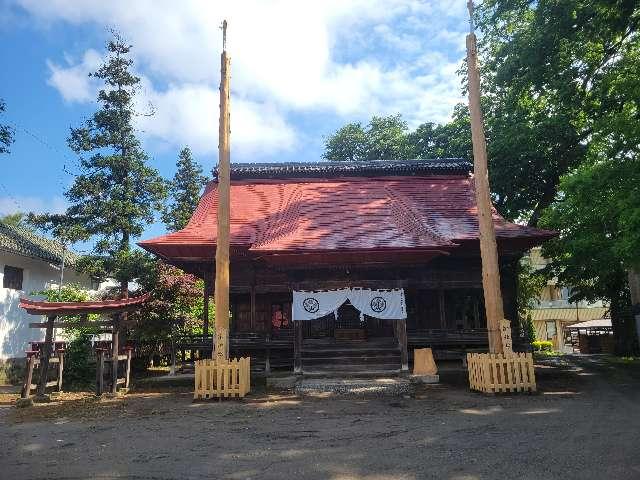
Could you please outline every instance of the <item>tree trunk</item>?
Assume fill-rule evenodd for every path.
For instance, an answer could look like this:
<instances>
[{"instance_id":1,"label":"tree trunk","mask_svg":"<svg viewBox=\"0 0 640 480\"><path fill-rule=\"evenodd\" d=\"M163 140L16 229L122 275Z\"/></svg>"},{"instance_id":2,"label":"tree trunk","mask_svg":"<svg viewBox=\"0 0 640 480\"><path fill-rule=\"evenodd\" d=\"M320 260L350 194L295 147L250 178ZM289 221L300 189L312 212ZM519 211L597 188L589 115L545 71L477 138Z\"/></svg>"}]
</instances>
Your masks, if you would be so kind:
<instances>
[{"instance_id":1,"label":"tree trunk","mask_svg":"<svg viewBox=\"0 0 640 480\"><path fill-rule=\"evenodd\" d=\"M619 356L631 356L638 353L638 343L636 334L635 323L633 319L629 292L625 287L614 290L611 295L611 299L610 312L613 330L615 354Z\"/></svg>"},{"instance_id":2,"label":"tree trunk","mask_svg":"<svg viewBox=\"0 0 640 480\"><path fill-rule=\"evenodd\" d=\"M632 312L634 319L637 343L640 344L640 272L636 269L630 269L628 272L628 283L630 292L632 308Z\"/></svg>"}]
</instances>

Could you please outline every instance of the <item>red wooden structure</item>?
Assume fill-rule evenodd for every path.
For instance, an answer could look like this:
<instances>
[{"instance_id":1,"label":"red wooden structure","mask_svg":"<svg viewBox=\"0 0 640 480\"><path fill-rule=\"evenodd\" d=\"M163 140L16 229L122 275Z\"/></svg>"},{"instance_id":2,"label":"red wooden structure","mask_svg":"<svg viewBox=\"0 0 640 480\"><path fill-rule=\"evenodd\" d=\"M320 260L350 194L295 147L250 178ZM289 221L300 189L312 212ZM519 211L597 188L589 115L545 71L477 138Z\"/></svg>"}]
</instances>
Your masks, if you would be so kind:
<instances>
[{"instance_id":1,"label":"red wooden structure","mask_svg":"<svg viewBox=\"0 0 640 480\"><path fill-rule=\"evenodd\" d=\"M340 357L349 356L359 348L362 359L371 357L372 352L396 349L399 342L409 347L431 347L440 358L456 350L460 358L465 350L486 347L487 335L483 304L477 212L470 162L458 159L431 160L254 164L231 164L231 230L230 235L232 320L230 346L236 356L245 354L246 347L252 348L252 365L259 365L258 352L265 351L267 368L278 350L278 362L290 369L292 361L304 363L307 355L309 370L320 362L318 353L329 362L345 361L329 354L343 336L341 330L363 330L370 344L341 350ZM332 316L308 322L274 322L272 317L282 312L291 319L292 290L323 290L354 287L379 289L404 288L407 305L406 325L366 318L363 324L347 303ZM207 187L188 225L183 230L140 242L143 248L205 281L205 300L212 290L216 240L217 183L215 179ZM506 317L516 321L516 265L523 252L555 235L551 232L507 222L494 209L493 216L499 252ZM200 347L208 345L208 320L205 316L205 336Z\"/></svg>"},{"instance_id":2,"label":"red wooden structure","mask_svg":"<svg viewBox=\"0 0 640 480\"><path fill-rule=\"evenodd\" d=\"M32 315L43 315L47 317L47 321L42 323L31 323L29 327L46 329L44 342L39 343L39 349L27 352L27 372L22 394L22 398L28 398L32 389L31 383L35 366L40 366L40 375L37 387L37 396L44 397L47 386L52 386L53 382L48 382L49 365L54 348L53 333L54 328L63 328L89 326L99 326L107 328L112 335L112 346L110 354L106 359L103 353L98 353L98 369L96 387L98 395L102 393L103 383L102 367L105 361L112 361L112 392L116 393L119 384L124 384L128 389L131 355L130 349L125 355L120 355L119 340L119 331L122 325L121 314L139 309L142 304L148 300L149 294L125 299L81 302L54 302L38 301L21 298L19 306ZM62 382L63 357L61 353L58 357L58 379L56 383L60 391ZM81 322L58 322L56 317L69 315L80 316ZM127 361L124 379L118 379L118 363L121 359ZM92 313L111 317L108 321L91 322L87 319Z\"/></svg>"}]
</instances>

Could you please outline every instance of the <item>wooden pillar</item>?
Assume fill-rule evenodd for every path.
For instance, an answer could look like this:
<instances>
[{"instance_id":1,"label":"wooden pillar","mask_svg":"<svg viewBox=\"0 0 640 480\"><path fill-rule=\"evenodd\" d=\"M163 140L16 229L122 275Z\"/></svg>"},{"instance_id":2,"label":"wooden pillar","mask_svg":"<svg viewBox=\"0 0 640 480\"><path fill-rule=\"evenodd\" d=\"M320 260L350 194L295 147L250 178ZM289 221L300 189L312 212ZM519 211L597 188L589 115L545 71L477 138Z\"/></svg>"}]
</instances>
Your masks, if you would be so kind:
<instances>
[{"instance_id":1,"label":"wooden pillar","mask_svg":"<svg viewBox=\"0 0 640 480\"><path fill-rule=\"evenodd\" d=\"M293 321L294 327L294 374L302 374L302 354L303 334L301 320L297 320Z\"/></svg>"},{"instance_id":2,"label":"wooden pillar","mask_svg":"<svg viewBox=\"0 0 640 480\"><path fill-rule=\"evenodd\" d=\"M40 356L40 377L37 390L37 395L41 397L45 395L49 366L49 362L52 352L53 327L56 316L49 316L47 322L45 337L45 341Z\"/></svg>"},{"instance_id":3,"label":"wooden pillar","mask_svg":"<svg viewBox=\"0 0 640 480\"><path fill-rule=\"evenodd\" d=\"M270 365L270 355L271 347L270 349L271 339L271 334L267 332L265 339L265 368L264 372L266 376L270 375L271 370Z\"/></svg>"},{"instance_id":4,"label":"wooden pillar","mask_svg":"<svg viewBox=\"0 0 640 480\"><path fill-rule=\"evenodd\" d=\"M444 288L439 288L438 291L439 318L440 324L440 329L447 329L446 321L445 298Z\"/></svg>"},{"instance_id":5,"label":"wooden pillar","mask_svg":"<svg viewBox=\"0 0 640 480\"><path fill-rule=\"evenodd\" d=\"M256 331L256 296L255 287L253 284L250 289L250 327L251 331Z\"/></svg>"},{"instance_id":6,"label":"wooden pillar","mask_svg":"<svg viewBox=\"0 0 640 480\"><path fill-rule=\"evenodd\" d=\"M58 372L57 387L57 391L60 392L62 391L63 374L64 366L64 352L60 350L57 354L58 358Z\"/></svg>"},{"instance_id":7,"label":"wooden pillar","mask_svg":"<svg viewBox=\"0 0 640 480\"><path fill-rule=\"evenodd\" d=\"M131 348L127 348L126 370L125 371L125 389L129 389L130 385L130 374L131 366L132 352Z\"/></svg>"},{"instance_id":8,"label":"wooden pillar","mask_svg":"<svg viewBox=\"0 0 640 480\"><path fill-rule=\"evenodd\" d=\"M96 396L100 396L104 391L104 365L105 361L104 354L104 349L98 348L96 351L97 356L96 375Z\"/></svg>"},{"instance_id":9,"label":"wooden pillar","mask_svg":"<svg viewBox=\"0 0 640 480\"><path fill-rule=\"evenodd\" d=\"M203 333L205 337L209 335L209 306L211 290L211 281L209 276L205 271L204 280L203 303Z\"/></svg>"},{"instance_id":10,"label":"wooden pillar","mask_svg":"<svg viewBox=\"0 0 640 480\"><path fill-rule=\"evenodd\" d=\"M230 94L230 59L227 55L226 48L226 32L227 24L226 19L223 23L223 51L221 55L220 113L219 124L219 142L218 181L217 190L218 194L215 287L216 323L215 358L222 360L228 360L229 356L229 269L230 203L230 118L229 110Z\"/></svg>"},{"instance_id":11,"label":"wooden pillar","mask_svg":"<svg viewBox=\"0 0 640 480\"><path fill-rule=\"evenodd\" d=\"M478 216L480 248L482 264L482 275L488 333L489 349L491 353L503 353L503 348L500 333L500 323L504 318L502 297L500 287L500 277L495 230L493 223L488 174L486 143L480 101L480 79L477 61L477 52L476 37L473 31L473 5L471 0L468 4L471 20L471 31L466 40L467 50L469 105L471 120L474 166L474 179Z\"/></svg>"},{"instance_id":12,"label":"wooden pillar","mask_svg":"<svg viewBox=\"0 0 640 480\"><path fill-rule=\"evenodd\" d=\"M120 321L119 316L115 316L114 320L112 338L111 366L112 381L111 390L113 394L117 393L118 368L119 342L119 335Z\"/></svg>"},{"instance_id":13,"label":"wooden pillar","mask_svg":"<svg viewBox=\"0 0 640 480\"><path fill-rule=\"evenodd\" d=\"M397 321L397 330L398 340L400 348L401 354L401 372L404 373L408 372L408 357L407 336L406 319L402 319Z\"/></svg>"},{"instance_id":14,"label":"wooden pillar","mask_svg":"<svg viewBox=\"0 0 640 480\"><path fill-rule=\"evenodd\" d=\"M32 382L33 376L33 372L35 365L35 361L36 359L34 354L31 354L27 360L27 370L25 382L21 394L21 398L29 398L30 396Z\"/></svg>"}]
</instances>

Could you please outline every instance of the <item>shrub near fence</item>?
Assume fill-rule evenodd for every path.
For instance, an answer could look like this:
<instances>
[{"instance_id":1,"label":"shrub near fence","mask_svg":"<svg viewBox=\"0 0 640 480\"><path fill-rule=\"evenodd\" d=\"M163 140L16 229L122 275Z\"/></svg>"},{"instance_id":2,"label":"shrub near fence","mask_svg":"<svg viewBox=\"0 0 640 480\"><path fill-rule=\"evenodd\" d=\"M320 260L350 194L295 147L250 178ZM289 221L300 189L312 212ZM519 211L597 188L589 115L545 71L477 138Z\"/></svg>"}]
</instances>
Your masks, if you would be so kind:
<instances>
[{"instance_id":1,"label":"shrub near fence","mask_svg":"<svg viewBox=\"0 0 640 480\"><path fill-rule=\"evenodd\" d=\"M195 362L195 384L194 399L206 399L228 397L244 397L250 390L250 357L241 357L243 358L226 361L209 359L201 360Z\"/></svg>"},{"instance_id":2,"label":"shrub near fence","mask_svg":"<svg viewBox=\"0 0 640 480\"><path fill-rule=\"evenodd\" d=\"M536 385L532 354L528 353L486 354L467 353L467 359L470 385L471 389L487 393L536 391Z\"/></svg>"}]
</instances>

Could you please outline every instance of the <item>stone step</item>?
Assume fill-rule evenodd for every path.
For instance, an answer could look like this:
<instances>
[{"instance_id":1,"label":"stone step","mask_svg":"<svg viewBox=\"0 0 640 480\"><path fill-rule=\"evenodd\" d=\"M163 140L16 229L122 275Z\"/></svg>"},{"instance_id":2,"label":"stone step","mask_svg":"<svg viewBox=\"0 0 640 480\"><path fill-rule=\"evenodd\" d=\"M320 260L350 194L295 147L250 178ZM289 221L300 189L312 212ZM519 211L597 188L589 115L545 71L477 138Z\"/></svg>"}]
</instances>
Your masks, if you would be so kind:
<instances>
[{"instance_id":1,"label":"stone step","mask_svg":"<svg viewBox=\"0 0 640 480\"><path fill-rule=\"evenodd\" d=\"M368 356L346 357L303 357L302 361L303 366L310 365L329 365L352 364L364 365L381 364L400 365L400 355L390 355L388 356Z\"/></svg>"},{"instance_id":2,"label":"stone step","mask_svg":"<svg viewBox=\"0 0 640 480\"><path fill-rule=\"evenodd\" d=\"M337 370L315 368L313 369L303 369L303 378L318 378L338 380L353 379L361 378L362 379L367 379L383 377L389 378L399 377L401 373L401 369L388 369L384 368L380 369L369 369L365 370L354 368L335 371Z\"/></svg>"}]
</instances>

